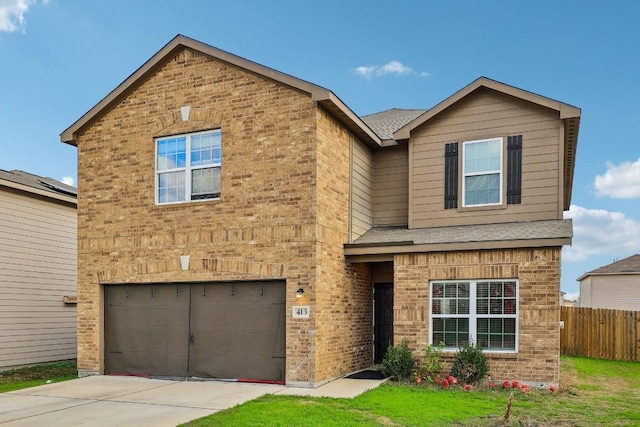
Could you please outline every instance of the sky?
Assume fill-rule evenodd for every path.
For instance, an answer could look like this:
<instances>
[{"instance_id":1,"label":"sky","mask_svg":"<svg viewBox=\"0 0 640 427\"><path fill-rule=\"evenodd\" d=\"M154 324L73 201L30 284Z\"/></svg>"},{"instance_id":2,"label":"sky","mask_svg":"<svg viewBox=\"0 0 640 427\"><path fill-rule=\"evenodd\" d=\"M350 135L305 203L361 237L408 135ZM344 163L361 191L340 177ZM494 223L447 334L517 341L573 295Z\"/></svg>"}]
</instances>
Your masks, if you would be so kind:
<instances>
[{"instance_id":1,"label":"sky","mask_svg":"<svg viewBox=\"0 0 640 427\"><path fill-rule=\"evenodd\" d=\"M60 142L59 135L179 33L332 90L357 114L364 115L392 108L430 108L481 75L582 108L571 208L565 216L574 220L573 246L563 248L561 289L574 298L580 287L576 279L585 272L640 252L640 57L640 1L541 0L531 1L398 1L298 0L170 1L0 0L0 169L17 169L75 184L77 172L76 148Z\"/></svg>"}]
</instances>

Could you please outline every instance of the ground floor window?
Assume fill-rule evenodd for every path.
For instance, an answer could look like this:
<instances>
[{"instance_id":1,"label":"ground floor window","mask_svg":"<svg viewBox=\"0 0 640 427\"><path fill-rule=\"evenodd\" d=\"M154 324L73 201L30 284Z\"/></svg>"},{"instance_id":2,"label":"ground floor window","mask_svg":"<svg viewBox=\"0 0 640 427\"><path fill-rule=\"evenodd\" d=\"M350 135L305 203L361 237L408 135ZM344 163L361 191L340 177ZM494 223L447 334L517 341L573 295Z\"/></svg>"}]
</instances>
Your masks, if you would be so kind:
<instances>
[{"instance_id":1,"label":"ground floor window","mask_svg":"<svg viewBox=\"0 0 640 427\"><path fill-rule=\"evenodd\" d=\"M471 281L431 281L430 286L430 342L435 345L444 342L446 349L456 350L471 340L481 345L484 350L513 352L517 352L518 322L518 280L473 280Z\"/></svg>"}]
</instances>

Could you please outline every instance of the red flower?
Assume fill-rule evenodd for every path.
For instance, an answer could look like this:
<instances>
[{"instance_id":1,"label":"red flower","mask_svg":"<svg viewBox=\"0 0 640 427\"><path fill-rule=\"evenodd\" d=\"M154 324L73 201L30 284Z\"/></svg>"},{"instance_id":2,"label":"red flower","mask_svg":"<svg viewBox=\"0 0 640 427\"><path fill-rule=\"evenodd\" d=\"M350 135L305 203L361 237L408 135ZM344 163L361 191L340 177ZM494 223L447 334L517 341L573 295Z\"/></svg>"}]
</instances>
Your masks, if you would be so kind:
<instances>
[{"instance_id":1,"label":"red flower","mask_svg":"<svg viewBox=\"0 0 640 427\"><path fill-rule=\"evenodd\" d=\"M521 387L521 389L523 393L527 393L527 392L529 388L527 384L523 384Z\"/></svg>"},{"instance_id":2,"label":"red flower","mask_svg":"<svg viewBox=\"0 0 640 427\"><path fill-rule=\"evenodd\" d=\"M556 386L552 384L552 385L549 386L549 389L552 393L557 391L557 387Z\"/></svg>"},{"instance_id":3,"label":"red flower","mask_svg":"<svg viewBox=\"0 0 640 427\"><path fill-rule=\"evenodd\" d=\"M439 377L436 377L434 380L435 383L438 384L439 384L441 380L440 379Z\"/></svg>"},{"instance_id":4,"label":"red flower","mask_svg":"<svg viewBox=\"0 0 640 427\"><path fill-rule=\"evenodd\" d=\"M466 384L464 387L465 390L468 391L469 391L473 388L471 384Z\"/></svg>"},{"instance_id":5,"label":"red flower","mask_svg":"<svg viewBox=\"0 0 640 427\"><path fill-rule=\"evenodd\" d=\"M442 380L442 384L444 388L448 388L449 386L449 382L446 378Z\"/></svg>"},{"instance_id":6,"label":"red flower","mask_svg":"<svg viewBox=\"0 0 640 427\"><path fill-rule=\"evenodd\" d=\"M513 381L512 384L512 388L516 388L520 387L520 385L518 381Z\"/></svg>"},{"instance_id":7,"label":"red flower","mask_svg":"<svg viewBox=\"0 0 640 427\"><path fill-rule=\"evenodd\" d=\"M493 381L489 381L488 384L489 388L494 388L495 385Z\"/></svg>"},{"instance_id":8,"label":"red flower","mask_svg":"<svg viewBox=\"0 0 640 427\"><path fill-rule=\"evenodd\" d=\"M447 378L450 384L454 385L458 383L458 379L451 375L450 374Z\"/></svg>"},{"instance_id":9,"label":"red flower","mask_svg":"<svg viewBox=\"0 0 640 427\"><path fill-rule=\"evenodd\" d=\"M421 376L418 376L416 380L416 382L418 385L422 384L423 380Z\"/></svg>"},{"instance_id":10,"label":"red flower","mask_svg":"<svg viewBox=\"0 0 640 427\"><path fill-rule=\"evenodd\" d=\"M509 388L510 386L510 382L508 380L504 380L502 384L502 388Z\"/></svg>"}]
</instances>

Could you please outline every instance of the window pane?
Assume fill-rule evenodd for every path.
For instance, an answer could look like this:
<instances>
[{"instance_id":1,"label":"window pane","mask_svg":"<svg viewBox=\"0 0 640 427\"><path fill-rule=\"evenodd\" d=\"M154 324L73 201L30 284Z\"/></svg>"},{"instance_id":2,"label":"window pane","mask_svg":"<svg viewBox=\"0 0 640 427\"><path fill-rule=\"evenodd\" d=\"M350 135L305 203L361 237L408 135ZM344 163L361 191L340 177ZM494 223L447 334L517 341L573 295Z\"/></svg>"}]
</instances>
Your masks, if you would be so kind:
<instances>
[{"instance_id":1,"label":"window pane","mask_svg":"<svg viewBox=\"0 0 640 427\"><path fill-rule=\"evenodd\" d=\"M186 166L186 137L180 137L178 138L174 138L159 140L157 142L157 150L158 154L157 161L157 167L158 171L161 171L169 169L182 168Z\"/></svg>"},{"instance_id":2,"label":"window pane","mask_svg":"<svg viewBox=\"0 0 640 427\"><path fill-rule=\"evenodd\" d=\"M159 174L158 187L158 199L159 203L168 203L181 201L185 201L186 197L185 190L185 181L184 176L185 174L182 170L177 172L168 172Z\"/></svg>"},{"instance_id":3,"label":"window pane","mask_svg":"<svg viewBox=\"0 0 640 427\"><path fill-rule=\"evenodd\" d=\"M500 199L500 174L491 174L485 175L469 176L465 177L465 205L484 204L492 204L499 203Z\"/></svg>"},{"instance_id":4,"label":"window pane","mask_svg":"<svg viewBox=\"0 0 640 427\"><path fill-rule=\"evenodd\" d=\"M191 136L191 166L197 166L219 164L220 162L220 133L217 132L195 135Z\"/></svg>"},{"instance_id":5,"label":"window pane","mask_svg":"<svg viewBox=\"0 0 640 427\"><path fill-rule=\"evenodd\" d=\"M220 168L207 168L205 169L197 169L192 171L192 195L196 196L199 195L218 195L220 192Z\"/></svg>"}]
</instances>

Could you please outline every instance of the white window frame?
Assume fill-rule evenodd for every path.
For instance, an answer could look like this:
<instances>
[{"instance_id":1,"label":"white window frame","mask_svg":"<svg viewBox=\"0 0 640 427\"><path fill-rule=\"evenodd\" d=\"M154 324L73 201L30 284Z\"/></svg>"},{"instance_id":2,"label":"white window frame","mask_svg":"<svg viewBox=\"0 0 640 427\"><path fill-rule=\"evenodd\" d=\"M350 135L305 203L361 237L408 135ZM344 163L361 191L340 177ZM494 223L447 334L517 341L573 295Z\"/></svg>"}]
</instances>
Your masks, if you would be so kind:
<instances>
[{"instance_id":1,"label":"white window frame","mask_svg":"<svg viewBox=\"0 0 640 427\"><path fill-rule=\"evenodd\" d=\"M429 282L429 335L428 340L429 344L436 346L440 343L433 343L433 318L469 318L469 339L476 343L477 331L477 320L483 318L493 319L500 318L500 319L511 318L515 318L515 349L511 350L505 349L483 349L483 352L490 353L497 353L514 354L519 352L519 319L520 315L519 300L519 279L476 279L472 280L433 280ZM484 282L515 282L515 314L477 314L477 284ZM433 284L441 284L454 283L469 283L469 314L433 314ZM458 351L460 348L449 347L445 347L444 351Z\"/></svg>"},{"instance_id":2,"label":"white window frame","mask_svg":"<svg viewBox=\"0 0 640 427\"><path fill-rule=\"evenodd\" d=\"M466 141L461 144L463 145L462 156L462 207L471 207L494 206L503 204L503 193L504 167L503 163L504 153L504 138L500 137L496 137L494 138L489 138L476 140ZM500 144L500 161L499 159L500 169L496 170L489 170L478 172L467 173L466 168L466 154L468 145L486 142L490 142L492 141L498 141ZM468 204L466 198L466 178L473 176L492 175L497 173L499 176L499 201L495 203L479 204Z\"/></svg>"},{"instance_id":3,"label":"white window frame","mask_svg":"<svg viewBox=\"0 0 640 427\"><path fill-rule=\"evenodd\" d=\"M192 199L192 170L218 168L221 170L222 152L220 156L220 162L215 162L207 165L191 166L191 140L192 136L208 134L219 134L222 139L221 129L214 129L205 131L154 138L155 152L154 164L155 172L155 205L166 205L217 200L220 200L220 196L217 197ZM185 167L167 169L160 171L158 169L158 141L176 138L182 138L183 136L186 140ZM169 202L159 202L160 175L164 173L174 172L185 171L185 200Z\"/></svg>"}]
</instances>

